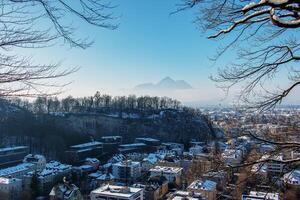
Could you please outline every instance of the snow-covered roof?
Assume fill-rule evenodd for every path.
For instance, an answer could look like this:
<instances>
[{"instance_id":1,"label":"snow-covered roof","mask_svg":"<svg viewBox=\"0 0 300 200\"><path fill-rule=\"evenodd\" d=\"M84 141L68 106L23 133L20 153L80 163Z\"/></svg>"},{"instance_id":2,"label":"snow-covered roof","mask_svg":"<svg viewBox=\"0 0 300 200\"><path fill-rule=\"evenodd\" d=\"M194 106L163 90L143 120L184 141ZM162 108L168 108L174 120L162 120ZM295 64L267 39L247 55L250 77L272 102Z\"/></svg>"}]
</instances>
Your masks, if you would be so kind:
<instances>
[{"instance_id":1,"label":"snow-covered roof","mask_svg":"<svg viewBox=\"0 0 300 200\"><path fill-rule=\"evenodd\" d=\"M91 195L98 195L96 194L103 196L119 198L130 198L136 194L142 191L142 189L140 188L127 187L111 185L107 185L100 187L96 189L91 192Z\"/></svg>"},{"instance_id":2,"label":"snow-covered roof","mask_svg":"<svg viewBox=\"0 0 300 200\"><path fill-rule=\"evenodd\" d=\"M284 178L284 181L290 184L295 185L300 185L300 170L298 169L285 174L283 178Z\"/></svg>"},{"instance_id":3,"label":"snow-covered roof","mask_svg":"<svg viewBox=\"0 0 300 200\"><path fill-rule=\"evenodd\" d=\"M156 172L171 173L180 173L182 170L183 169L179 167L175 167L159 166L155 166L154 168L150 169L150 172Z\"/></svg>"},{"instance_id":4,"label":"snow-covered roof","mask_svg":"<svg viewBox=\"0 0 300 200\"><path fill-rule=\"evenodd\" d=\"M209 180L201 181L203 180L197 180L193 182L188 188L193 189L211 190L215 190L216 188L217 183L213 181Z\"/></svg>"},{"instance_id":5,"label":"snow-covered roof","mask_svg":"<svg viewBox=\"0 0 300 200\"><path fill-rule=\"evenodd\" d=\"M244 195L242 196L242 200L253 200L260 199L275 200L279 200L279 193L273 193L269 192L267 193L265 192L251 191L249 195Z\"/></svg>"},{"instance_id":6,"label":"snow-covered roof","mask_svg":"<svg viewBox=\"0 0 300 200\"><path fill-rule=\"evenodd\" d=\"M17 150L22 149L26 149L29 147L27 146L12 146L14 147L10 147L0 148L0 153L5 152Z\"/></svg>"},{"instance_id":7,"label":"snow-covered roof","mask_svg":"<svg viewBox=\"0 0 300 200\"><path fill-rule=\"evenodd\" d=\"M92 141L94 142L90 142L76 145L71 146L71 148L87 148L96 146L100 145L104 144L103 143L96 141Z\"/></svg>"},{"instance_id":8,"label":"snow-covered roof","mask_svg":"<svg viewBox=\"0 0 300 200\"><path fill-rule=\"evenodd\" d=\"M7 168L1 169L0 172L0 176L7 176L23 171L27 170L34 166L34 164L30 163L23 163L21 164Z\"/></svg>"}]
</instances>

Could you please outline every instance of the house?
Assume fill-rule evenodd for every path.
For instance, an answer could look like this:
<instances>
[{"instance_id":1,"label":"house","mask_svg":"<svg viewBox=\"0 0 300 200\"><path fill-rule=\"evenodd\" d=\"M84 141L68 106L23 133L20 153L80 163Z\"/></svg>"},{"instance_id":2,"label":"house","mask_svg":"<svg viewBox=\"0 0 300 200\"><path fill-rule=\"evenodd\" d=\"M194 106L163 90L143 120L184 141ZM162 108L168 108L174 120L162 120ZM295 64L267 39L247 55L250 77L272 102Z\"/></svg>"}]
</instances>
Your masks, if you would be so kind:
<instances>
[{"instance_id":1,"label":"house","mask_svg":"<svg viewBox=\"0 0 300 200\"><path fill-rule=\"evenodd\" d=\"M105 185L103 186L98 188L90 192L90 199L93 200L100 200L98 199L105 200L116 200L120 199L125 200L143 200L144 198L144 190L141 188L128 187L112 185Z\"/></svg>"},{"instance_id":2,"label":"house","mask_svg":"<svg viewBox=\"0 0 300 200\"><path fill-rule=\"evenodd\" d=\"M226 165L233 166L240 164L242 160L243 156L243 152L241 150L235 149L227 149L222 153L222 157Z\"/></svg>"},{"instance_id":3,"label":"house","mask_svg":"<svg viewBox=\"0 0 300 200\"><path fill-rule=\"evenodd\" d=\"M280 200L280 196L279 193L266 192L250 191L250 193L246 195L245 194L243 195L242 196L241 200L260 200L264 199L269 200Z\"/></svg>"},{"instance_id":4,"label":"house","mask_svg":"<svg viewBox=\"0 0 300 200\"><path fill-rule=\"evenodd\" d=\"M200 193L204 195L209 200L216 200L217 190L217 183L213 181L209 180L204 180L206 181L201 180L197 180L193 182L188 186L187 191L195 193Z\"/></svg>"},{"instance_id":5,"label":"house","mask_svg":"<svg viewBox=\"0 0 300 200\"><path fill-rule=\"evenodd\" d=\"M284 173L283 179L284 183L288 186L294 189L300 189L300 171L299 169L295 169L297 170L294 170L285 174Z\"/></svg>"},{"instance_id":6,"label":"house","mask_svg":"<svg viewBox=\"0 0 300 200\"><path fill-rule=\"evenodd\" d=\"M52 186L60 182L64 177L68 177L71 173L72 169L72 165L63 164L57 161L51 161L47 163L45 168L41 171L37 172L31 172L27 173L24 177L24 182L25 188L29 188L31 184L34 175L37 179L39 192L43 194L49 194L50 190L51 191Z\"/></svg>"},{"instance_id":7,"label":"house","mask_svg":"<svg viewBox=\"0 0 300 200\"><path fill-rule=\"evenodd\" d=\"M49 195L50 200L83 200L83 198L80 191L78 187L73 184L65 183L61 184L59 184L54 186L51 191Z\"/></svg>"},{"instance_id":8,"label":"house","mask_svg":"<svg viewBox=\"0 0 300 200\"><path fill-rule=\"evenodd\" d=\"M155 166L155 165L159 160L159 158L157 154L150 153L147 157L143 159L141 163L142 167L142 171L148 171Z\"/></svg>"},{"instance_id":9,"label":"house","mask_svg":"<svg viewBox=\"0 0 300 200\"><path fill-rule=\"evenodd\" d=\"M131 186L137 188L142 188L144 191L144 199L147 200L156 200L163 199L163 197L167 194L168 190L168 182L164 176L158 176L154 177L150 177L147 182L146 184L135 184Z\"/></svg>"},{"instance_id":10,"label":"house","mask_svg":"<svg viewBox=\"0 0 300 200\"><path fill-rule=\"evenodd\" d=\"M192 193L192 192L177 190L179 191L177 191L170 195L171 196L167 199L170 200L207 200L207 198L200 193Z\"/></svg>"},{"instance_id":11,"label":"house","mask_svg":"<svg viewBox=\"0 0 300 200\"><path fill-rule=\"evenodd\" d=\"M183 170L182 168L176 167L157 166L156 166L155 167L149 170L150 171L150 175L151 177L160 176L164 176L167 180L170 183L174 183L179 186L181 183L181 178Z\"/></svg>"}]
</instances>

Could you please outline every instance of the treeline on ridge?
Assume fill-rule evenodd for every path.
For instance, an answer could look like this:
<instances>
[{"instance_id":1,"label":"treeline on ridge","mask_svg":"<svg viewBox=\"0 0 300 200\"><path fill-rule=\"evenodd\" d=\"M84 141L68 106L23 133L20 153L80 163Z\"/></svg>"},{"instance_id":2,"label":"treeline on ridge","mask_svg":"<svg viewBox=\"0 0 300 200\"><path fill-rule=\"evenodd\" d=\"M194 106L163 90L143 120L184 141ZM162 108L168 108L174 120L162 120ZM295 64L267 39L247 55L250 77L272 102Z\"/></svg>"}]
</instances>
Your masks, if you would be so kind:
<instances>
[{"instance_id":1,"label":"treeline on ridge","mask_svg":"<svg viewBox=\"0 0 300 200\"><path fill-rule=\"evenodd\" d=\"M102 112L106 113L115 112L137 112L154 111L158 111L164 109L178 109L182 107L180 101L171 98L165 97L160 97L140 96L138 97L134 95L124 96L115 96L115 97L105 94L101 94L100 92L96 92L95 95L81 98L77 98L70 96L60 99L56 97L52 97L42 96L38 97L32 102L18 98L13 98L8 101L13 104L31 111L35 113L55 113L59 112L66 113L96 112Z\"/></svg>"}]
</instances>

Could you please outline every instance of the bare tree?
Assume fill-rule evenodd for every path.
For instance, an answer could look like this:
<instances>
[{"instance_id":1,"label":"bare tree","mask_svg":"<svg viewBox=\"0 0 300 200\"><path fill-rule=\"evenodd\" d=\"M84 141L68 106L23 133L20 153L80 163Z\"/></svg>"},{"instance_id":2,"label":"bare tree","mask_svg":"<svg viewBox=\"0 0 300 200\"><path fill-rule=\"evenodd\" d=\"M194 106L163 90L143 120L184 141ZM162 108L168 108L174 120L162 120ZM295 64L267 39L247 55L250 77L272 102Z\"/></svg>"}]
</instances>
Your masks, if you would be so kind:
<instances>
[{"instance_id":1,"label":"bare tree","mask_svg":"<svg viewBox=\"0 0 300 200\"><path fill-rule=\"evenodd\" d=\"M300 85L300 77L298 65L300 58L299 50L300 8L300 1L296 0L234 0L220 0L216 1L200 0L183 0L176 12L191 8L197 9L197 15L195 23L199 25L203 31L208 32L210 39L223 39L225 45L219 48L216 55L211 59L216 60L228 50L234 48L237 55L237 58L235 62L219 69L218 76L211 78L219 83L219 86L227 91L232 87L236 85L241 88L241 92L239 96L240 103L245 103L250 106L262 109L267 109L272 108L278 104L298 86ZM289 80L289 86L282 84L286 78Z\"/></svg>"},{"instance_id":2,"label":"bare tree","mask_svg":"<svg viewBox=\"0 0 300 200\"><path fill-rule=\"evenodd\" d=\"M49 92L45 89L51 87L56 87L54 94L60 91L62 85L54 84L49 83L49 80L65 76L77 70L76 68L70 68L66 70L59 70L60 63L41 64L33 61L32 59L13 52L20 48L39 48L48 47L59 42L63 42L68 44L72 47L87 48L93 43L87 37L82 38L77 35L75 26L82 24L81 21L88 24L98 27L110 29L115 29L116 25L113 24L114 18L110 12L113 7L110 3L100 0L78 0L74 1L62 0L55 0L51 1L45 0L2 0L0 3L0 64L0 97L21 96L31 96L40 95ZM74 26L73 21L77 22Z\"/></svg>"}]
</instances>

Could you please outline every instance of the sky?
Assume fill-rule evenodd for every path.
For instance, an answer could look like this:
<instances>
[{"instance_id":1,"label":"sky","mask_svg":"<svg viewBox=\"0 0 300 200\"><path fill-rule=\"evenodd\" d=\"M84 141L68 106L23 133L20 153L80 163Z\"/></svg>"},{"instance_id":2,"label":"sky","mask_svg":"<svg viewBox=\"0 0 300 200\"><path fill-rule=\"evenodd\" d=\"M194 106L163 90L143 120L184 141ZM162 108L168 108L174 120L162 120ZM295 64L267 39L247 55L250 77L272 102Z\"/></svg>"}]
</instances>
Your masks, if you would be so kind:
<instances>
[{"instance_id":1,"label":"sky","mask_svg":"<svg viewBox=\"0 0 300 200\"><path fill-rule=\"evenodd\" d=\"M185 80L195 88L194 90L168 94L173 97L185 102L194 102L199 101L207 104L212 103L222 103L224 95L209 78L210 75L215 74L219 65L223 65L230 61L234 57L229 53L222 57L218 63L214 65L208 58L214 55L220 42L212 41L207 39L205 34L202 33L193 22L195 15L195 11L186 11L171 15L169 14L176 9L176 3L181 2L174 0L154 0L150 1L142 0L114 0L113 3L118 6L114 11L115 16L119 16L116 22L120 26L115 30L109 30L81 24L77 31L78 36L84 37L88 36L94 40L93 46L85 50L76 48L71 48L67 45L63 45L59 44L49 48L33 50L26 50L25 54L33 56L36 60L40 60L46 62L62 61L62 67L80 67L80 71L63 78L65 82L72 82L65 90L62 96L70 95L77 96L83 96L92 95L97 91L114 95L121 95L132 92L131 90L136 85L143 83L151 82L155 83L168 76L176 80Z\"/></svg>"}]
</instances>

